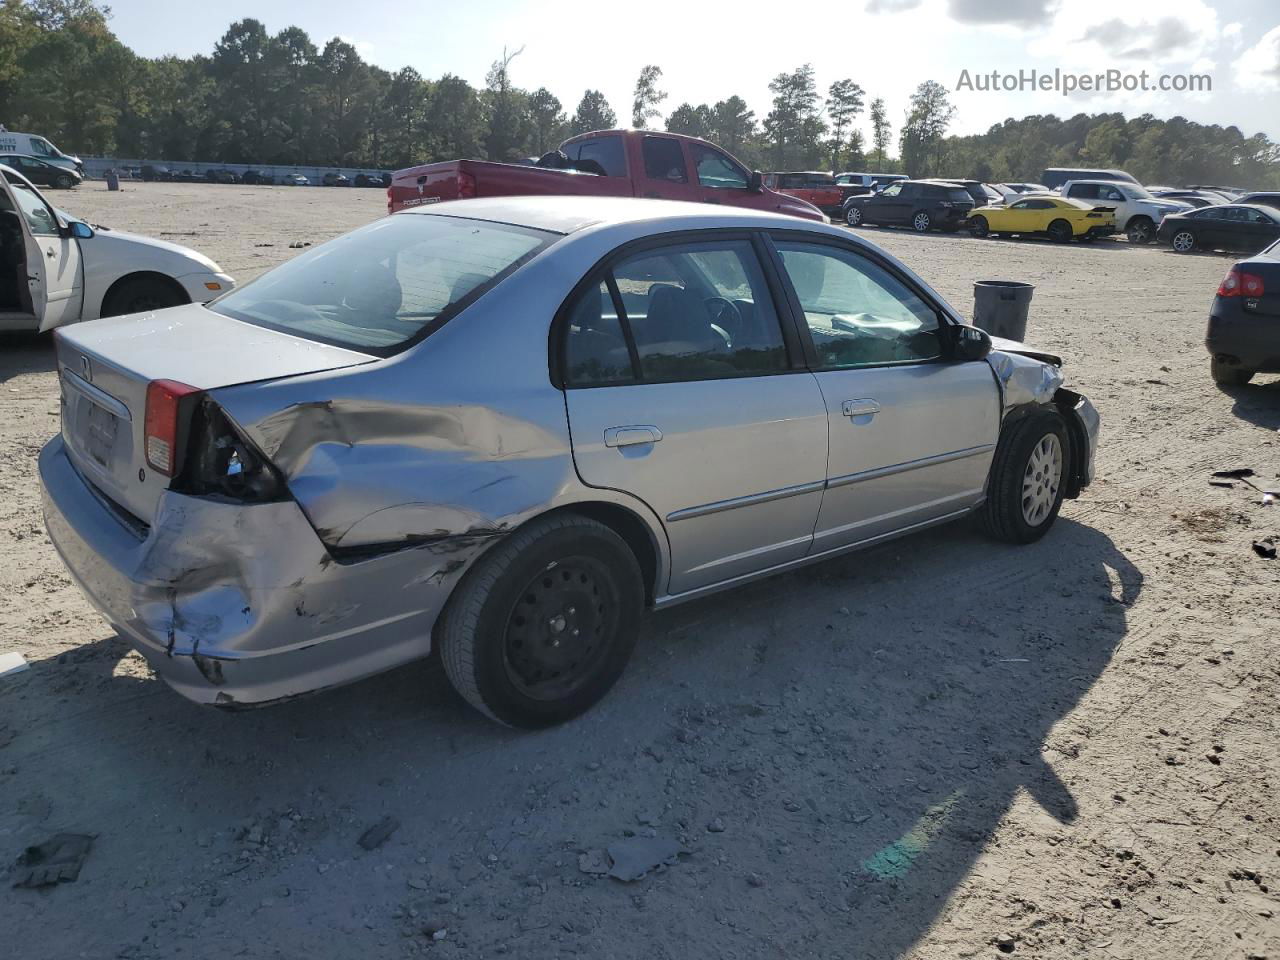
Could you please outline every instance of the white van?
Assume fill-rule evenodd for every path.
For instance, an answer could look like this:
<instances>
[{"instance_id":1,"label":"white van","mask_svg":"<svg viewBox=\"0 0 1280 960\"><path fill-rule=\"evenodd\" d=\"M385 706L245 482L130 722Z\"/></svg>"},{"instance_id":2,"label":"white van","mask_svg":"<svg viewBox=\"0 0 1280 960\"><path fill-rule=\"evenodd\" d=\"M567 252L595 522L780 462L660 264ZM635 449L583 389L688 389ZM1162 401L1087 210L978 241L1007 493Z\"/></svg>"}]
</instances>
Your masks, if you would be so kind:
<instances>
[{"instance_id":1,"label":"white van","mask_svg":"<svg viewBox=\"0 0 1280 960\"><path fill-rule=\"evenodd\" d=\"M74 171L83 177L83 165L79 157L65 154L44 137L33 134L8 131L0 124L0 153L18 154L32 156Z\"/></svg>"}]
</instances>

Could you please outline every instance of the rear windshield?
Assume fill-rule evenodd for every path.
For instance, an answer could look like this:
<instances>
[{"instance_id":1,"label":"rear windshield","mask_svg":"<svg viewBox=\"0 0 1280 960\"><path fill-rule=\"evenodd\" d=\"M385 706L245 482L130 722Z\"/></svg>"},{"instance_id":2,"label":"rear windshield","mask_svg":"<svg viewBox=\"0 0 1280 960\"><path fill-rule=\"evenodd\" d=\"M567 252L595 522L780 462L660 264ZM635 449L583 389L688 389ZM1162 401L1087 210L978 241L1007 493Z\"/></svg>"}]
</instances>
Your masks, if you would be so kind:
<instances>
[{"instance_id":1,"label":"rear windshield","mask_svg":"<svg viewBox=\"0 0 1280 960\"><path fill-rule=\"evenodd\" d=\"M386 356L437 327L557 238L557 234L510 225L436 215L401 214L384 218L314 249L210 304L210 309L236 319L310 339Z\"/></svg>"}]
</instances>

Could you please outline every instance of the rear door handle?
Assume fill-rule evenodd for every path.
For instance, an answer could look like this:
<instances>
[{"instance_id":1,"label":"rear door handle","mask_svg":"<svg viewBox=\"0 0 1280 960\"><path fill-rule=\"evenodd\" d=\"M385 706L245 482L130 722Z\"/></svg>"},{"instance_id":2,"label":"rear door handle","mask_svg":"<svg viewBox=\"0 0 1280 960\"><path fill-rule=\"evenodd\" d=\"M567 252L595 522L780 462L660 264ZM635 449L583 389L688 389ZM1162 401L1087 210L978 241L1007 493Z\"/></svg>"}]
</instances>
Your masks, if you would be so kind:
<instances>
[{"instance_id":1,"label":"rear door handle","mask_svg":"<svg viewBox=\"0 0 1280 960\"><path fill-rule=\"evenodd\" d=\"M654 443L662 440L662 434L657 427L648 425L633 425L609 428L604 431L604 442L607 447L620 447L639 444Z\"/></svg>"},{"instance_id":2,"label":"rear door handle","mask_svg":"<svg viewBox=\"0 0 1280 960\"><path fill-rule=\"evenodd\" d=\"M844 416L852 418L862 416L872 416L881 411L881 406L876 400L868 398L845 400L842 405L842 412Z\"/></svg>"}]
</instances>

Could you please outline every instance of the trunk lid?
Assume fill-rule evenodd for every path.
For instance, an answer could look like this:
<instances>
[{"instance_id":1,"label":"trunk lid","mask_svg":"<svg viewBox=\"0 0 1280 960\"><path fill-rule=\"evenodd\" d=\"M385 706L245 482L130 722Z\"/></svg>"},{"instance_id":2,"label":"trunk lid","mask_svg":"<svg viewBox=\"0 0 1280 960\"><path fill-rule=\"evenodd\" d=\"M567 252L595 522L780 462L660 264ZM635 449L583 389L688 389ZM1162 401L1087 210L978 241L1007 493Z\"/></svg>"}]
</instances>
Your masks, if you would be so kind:
<instances>
[{"instance_id":1,"label":"trunk lid","mask_svg":"<svg viewBox=\"0 0 1280 960\"><path fill-rule=\"evenodd\" d=\"M1259 297L1243 296L1243 306L1246 312L1280 318L1280 247L1274 252L1267 252L1239 262L1235 266L1243 273L1257 276L1263 282L1263 295Z\"/></svg>"},{"instance_id":2,"label":"trunk lid","mask_svg":"<svg viewBox=\"0 0 1280 960\"><path fill-rule=\"evenodd\" d=\"M154 379L174 380L203 390L340 368L373 361L376 357L295 337L213 313L197 303L161 311L105 319L59 328L55 338L61 397L61 431L69 456L85 478L112 502L146 524L151 521L158 500L171 481L146 463L144 430L147 386Z\"/></svg>"}]
</instances>

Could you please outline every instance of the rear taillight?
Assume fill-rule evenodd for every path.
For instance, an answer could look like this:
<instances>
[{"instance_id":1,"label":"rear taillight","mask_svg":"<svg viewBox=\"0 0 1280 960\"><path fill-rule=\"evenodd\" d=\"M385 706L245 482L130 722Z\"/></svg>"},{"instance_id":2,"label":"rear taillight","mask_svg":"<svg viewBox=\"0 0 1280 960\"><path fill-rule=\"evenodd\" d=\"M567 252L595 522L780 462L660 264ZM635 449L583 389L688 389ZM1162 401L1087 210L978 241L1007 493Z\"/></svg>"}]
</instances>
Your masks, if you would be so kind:
<instances>
[{"instance_id":1,"label":"rear taillight","mask_svg":"<svg viewBox=\"0 0 1280 960\"><path fill-rule=\"evenodd\" d=\"M477 194L477 185L474 175L464 172L457 173L457 179L458 199L476 198Z\"/></svg>"},{"instance_id":2,"label":"rear taillight","mask_svg":"<svg viewBox=\"0 0 1280 960\"><path fill-rule=\"evenodd\" d=\"M187 423L182 411L184 399L191 398L200 392L198 388L172 380L154 380L147 385L144 426L145 460L151 468L167 477L173 477L180 466L182 432Z\"/></svg>"},{"instance_id":3,"label":"rear taillight","mask_svg":"<svg viewBox=\"0 0 1280 960\"><path fill-rule=\"evenodd\" d=\"M284 495L285 487L282 478L256 447L235 427L214 401L207 398L192 411L191 433L183 473L175 479L174 488L178 492L195 495L220 495L246 502L258 502L274 500Z\"/></svg>"},{"instance_id":4,"label":"rear taillight","mask_svg":"<svg viewBox=\"0 0 1280 960\"><path fill-rule=\"evenodd\" d=\"M1219 286L1217 295L1223 297L1245 296L1251 298L1258 298L1263 296L1265 291L1263 280L1260 276L1242 271L1239 267L1232 267Z\"/></svg>"}]
</instances>

